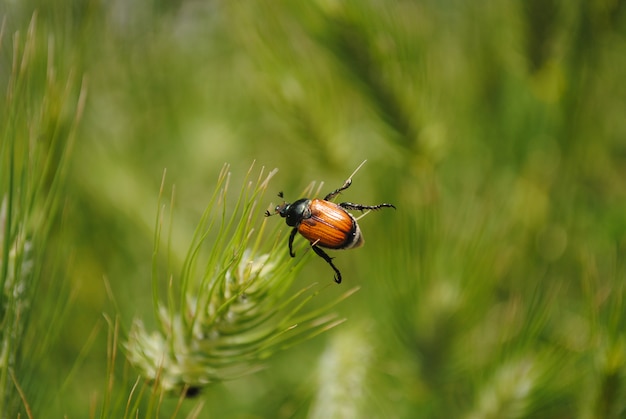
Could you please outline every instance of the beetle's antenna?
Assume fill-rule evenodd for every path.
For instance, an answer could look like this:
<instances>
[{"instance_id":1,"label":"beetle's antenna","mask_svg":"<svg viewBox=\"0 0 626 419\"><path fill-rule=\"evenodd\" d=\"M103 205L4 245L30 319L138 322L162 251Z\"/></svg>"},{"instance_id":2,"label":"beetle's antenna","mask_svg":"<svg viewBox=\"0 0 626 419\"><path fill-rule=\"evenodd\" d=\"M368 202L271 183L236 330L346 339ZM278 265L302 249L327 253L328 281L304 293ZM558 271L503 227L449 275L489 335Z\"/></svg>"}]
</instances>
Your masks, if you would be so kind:
<instances>
[{"instance_id":1,"label":"beetle's antenna","mask_svg":"<svg viewBox=\"0 0 626 419\"><path fill-rule=\"evenodd\" d=\"M351 181L352 177L356 174L367 161L367 159L363 161L355 170L347 179Z\"/></svg>"},{"instance_id":2,"label":"beetle's antenna","mask_svg":"<svg viewBox=\"0 0 626 419\"><path fill-rule=\"evenodd\" d=\"M266 216L264 217L269 217L278 213L280 208L282 208L286 206L285 200L284 199L284 195L282 191L281 190L278 194L278 198L279 196L282 200L283 198L283 204L275 207L275 211L272 213L268 210L266 210L264 214Z\"/></svg>"}]
</instances>

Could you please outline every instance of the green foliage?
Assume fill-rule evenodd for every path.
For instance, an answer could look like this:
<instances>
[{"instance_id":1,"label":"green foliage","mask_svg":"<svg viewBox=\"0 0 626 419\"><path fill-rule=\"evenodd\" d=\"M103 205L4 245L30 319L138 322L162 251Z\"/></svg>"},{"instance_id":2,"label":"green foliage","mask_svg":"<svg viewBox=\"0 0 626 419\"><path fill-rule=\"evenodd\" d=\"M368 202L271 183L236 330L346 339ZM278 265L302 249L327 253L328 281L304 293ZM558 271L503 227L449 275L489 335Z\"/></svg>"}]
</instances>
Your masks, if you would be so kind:
<instances>
[{"instance_id":1,"label":"green foliage","mask_svg":"<svg viewBox=\"0 0 626 419\"><path fill-rule=\"evenodd\" d=\"M64 310L56 297L67 298L67 293L59 292L64 286L63 280L57 277L59 264L65 249L55 246L51 237L59 221L66 188L69 154L84 107L86 90L79 77L64 67L55 54L53 39L41 34L36 13L25 30L8 35L7 19L3 19L0 34L1 46L6 47L8 37L12 43L7 60L2 62L6 74L1 83L2 99L0 107L1 122L0 167L0 412L15 412L20 407L30 416L29 400L22 387L32 384L47 356L47 344L61 333L63 323L41 324L43 315L54 313L48 320L58 320ZM59 280L58 287L45 295L50 286L45 282L44 277Z\"/></svg>"},{"instance_id":2,"label":"green foliage","mask_svg":"<svg viewBox=\"0 0 626 419\"><path fill-rule=\"evenodd\" d=\"M343 322L332 314L326 314L327 306L305 311L307 306L319 291L311 285L292 292L290 288L308 258L302 258L294 265L284 250L284 235L277 234L280 225L271 236L263 235L265 221L257 234L255 227L259 206L259 200L276 171L272 171L265 178L262 171L255 185L251 182L243 187L236 206L230 208L226 199L230 175L226 166L220 175L217 188L206 211L201 218L180 275L170 275L166 303L158 298L159 278L156 271L153 276L154 305L158 322L159 332L147 333L141 318L135 320L124 345L129 359L149 381L157 383L161 391L179 394L184 391L197 392L212 384L234 379L258 371L264 361L274 353L308 337L314 336ZM158 267L161 226L158 224L153 264ZM212 230L218 230L210 244L206 242ZM339 298L344 299L356 290L352 289ZM199 269L203 254L209 255ZM268 237L278 237L280 241L269 241Z\"/></svg>"},{"instance_id":3,"label":"green foliage","mask_svg":"<svg viewBox=\"0 0 626 419\"><path fill-rule=\"evenodd\" d=\"M626 83L626 12L620 1L555 0L448 2L423 1L75 2L2 2L0 84L4 95L1 118L2 282L3 401L9 412L78 416L206 416L314 417L618 418L626 413L626 211ZM152 362L152 376L132 352L157 335L167 360L189 360L196 323L203 334L215 329L218 318L205 313L239 311L244 289L266 277L261 267L227 280L245 260L264 261L279 281L259 292L243 324L277 310L266 330L278 333L296 323L289 310L281 322L280 311L297 294L317 331L316 319L348 319L331 332L305 341L278 341L265 358L264 343L220 358L238 373L256 372L236 379L228 368L207 379L208 362L199 351L199 373L176 377L164 388L164 364ZM284 220L262 218L272 199L259 193L267 187L293 201L310 181L326 182L316 197L336 188L363 159L369 160L340 199L368 204L391 201L399 210L373 213L360 220L366 246L347 252L331 252L345 282L335 286L330 269L297 238L298 257L288 258ZM176 188L176 211L161 225L162 169ZM251 162L280 169L269 184L245 182ZM230 189L220 184L207 212L211 186L226 161L231 167ZM203 391L194 399L183 398L178 392L201 384ZM23 298L13 291L21 280L29 291ZM362 291L342 301L342 296L357 285ZM87 102L82 76L90 81ZM257 342L244 333L244 343Z\"/></svg>"}]
</instances>

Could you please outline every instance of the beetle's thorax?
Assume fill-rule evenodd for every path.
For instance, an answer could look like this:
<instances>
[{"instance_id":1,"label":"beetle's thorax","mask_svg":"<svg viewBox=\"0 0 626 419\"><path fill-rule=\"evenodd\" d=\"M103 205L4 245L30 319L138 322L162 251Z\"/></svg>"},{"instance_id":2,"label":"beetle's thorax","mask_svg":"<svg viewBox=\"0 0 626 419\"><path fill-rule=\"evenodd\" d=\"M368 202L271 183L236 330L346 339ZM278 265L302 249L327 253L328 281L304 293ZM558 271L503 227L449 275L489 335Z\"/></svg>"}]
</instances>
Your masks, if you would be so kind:
<instances>
[{"instance_id":1,"label":"beetle's thorax","mask_svg":"<svg viewBox=\"0 0 626 419\"><path fill-rule=\"evenodd\" d=\"M282 217L286 218L287 225L292 227L296 227L300 224L302 220L311 217L310 205L311 201L305 198L296 201L292 203L286 203L277 207L276 210L280 215Z\"/></svg>"}]
</instances>

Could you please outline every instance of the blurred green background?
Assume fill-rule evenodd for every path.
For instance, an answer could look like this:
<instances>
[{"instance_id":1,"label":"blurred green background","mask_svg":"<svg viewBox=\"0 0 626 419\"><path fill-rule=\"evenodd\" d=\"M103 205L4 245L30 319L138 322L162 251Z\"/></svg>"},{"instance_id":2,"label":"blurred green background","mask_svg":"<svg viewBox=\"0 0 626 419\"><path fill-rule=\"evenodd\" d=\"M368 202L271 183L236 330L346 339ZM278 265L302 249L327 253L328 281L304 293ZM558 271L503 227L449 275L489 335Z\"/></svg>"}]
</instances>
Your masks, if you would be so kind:
<instances>
[{"instance_id":1,"label":"blurred green background","mask_svg":"<svg viewBox=\"0 0 626 419\"><path fill-rule=\"evenodd\" d=\"M606 418L626 415L626 82L626 6L619 0L420 1L158 1L1 1L3 24L0 77L6 90L17 32L25 34L35 12L40 55L54 60L57 73L73 76L74 90L85 75L88 97L68 161L61 215L51 231L49 261L56 274L41 276L42 298L67 300L66 314L54 322L59 336L23 379L27 399L38 416L98 417L107 383L107 326L102 313L114 314L104 286L109 280L126 326L136 314L151 319L150 270L157 199L163 170L167 168L166 189L176 184L173 242L174 260L179 263L224 162L230 163L236 189L252 163L280 170L268 188L293 200L310 181L324 181L324 192L337 188L362 160L368 159L343 199L366 204L393 202L398 210L372 213L360 221L367 245L351 252L333 252L345 283L330 290L338 294L357 284L362 290L334 308L349 320L332 331L271 358L265 371L207 389L200 397L182 403L181 417L203 401L202 417L325 417ZM332 271L316 257L308 263L297 282L332 281ZM33 307L33 330L49 328L47 312ZM131 371L116 378L115 385L128 390L136 377ZM161 418L174 414L176 399L163 404ZM36 333L28 344L37 345Z\"/></svg>"}]
</instances>

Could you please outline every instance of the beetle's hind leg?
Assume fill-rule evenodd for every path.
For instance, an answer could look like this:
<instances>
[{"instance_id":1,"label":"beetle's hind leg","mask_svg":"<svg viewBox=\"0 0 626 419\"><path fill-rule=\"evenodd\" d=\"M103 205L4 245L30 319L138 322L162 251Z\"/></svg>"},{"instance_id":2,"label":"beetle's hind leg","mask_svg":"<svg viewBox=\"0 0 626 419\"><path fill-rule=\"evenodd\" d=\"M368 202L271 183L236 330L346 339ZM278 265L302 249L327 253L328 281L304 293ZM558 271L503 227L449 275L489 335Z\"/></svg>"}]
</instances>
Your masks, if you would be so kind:
<instances>
[{"instance_id":1,"label":"beetle's hind leg","mask_svg":"<svg viewBox=\"0 0 626 419\"><path fill-rule=\"evenodd\" d=\"M322 258L332 267L336 274L334 278L335 282L339 284L340 283L342 282L342 277L340 272L336 266L332 263L332 258L320 248L316 245L312 244L312 248L315 252L316 254Z\"/></svg>"},{"instance_id":2,"label":"beetle's hind leg","mask_svg":"<svg viewBox=\"0 0 626 419\"><path fill-rule=\"evenodd\" d=\"M324 199L326 201L332 200L334 197L344 190L345 190L351 186L352 181L351 177L350 179L347 179L341 187L326 195Z\"/></svg>"},{"instance_id":3,"label":"beetle's hind leg","mask_svg":"<svg viewBox=\"0 0 626 419\"><path fill-rule=\"evenodd\" d=\"M364 211L365 210L377 210L381 208L387 207L396 209L397 208L393 205L388 203L383 203L376 205L371 206L359 204L356 204L348 202L345 202L337 204L341 207L345 209Z\"/></svg>"}]
</instances>

